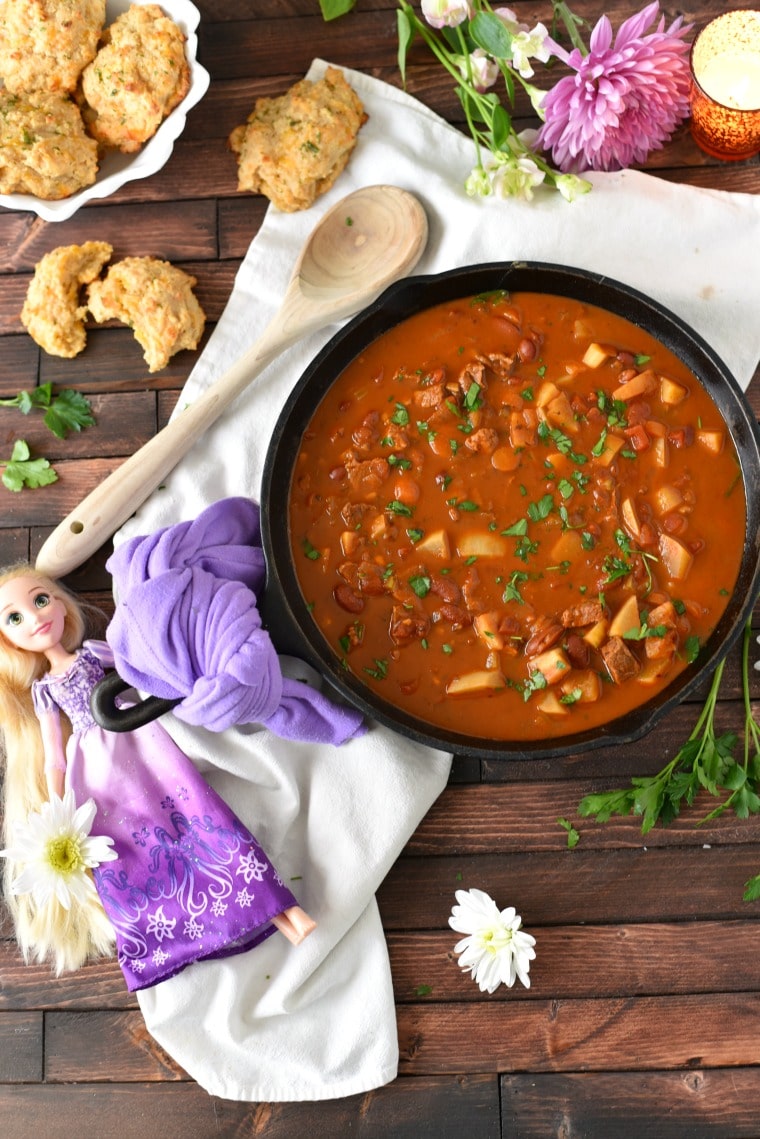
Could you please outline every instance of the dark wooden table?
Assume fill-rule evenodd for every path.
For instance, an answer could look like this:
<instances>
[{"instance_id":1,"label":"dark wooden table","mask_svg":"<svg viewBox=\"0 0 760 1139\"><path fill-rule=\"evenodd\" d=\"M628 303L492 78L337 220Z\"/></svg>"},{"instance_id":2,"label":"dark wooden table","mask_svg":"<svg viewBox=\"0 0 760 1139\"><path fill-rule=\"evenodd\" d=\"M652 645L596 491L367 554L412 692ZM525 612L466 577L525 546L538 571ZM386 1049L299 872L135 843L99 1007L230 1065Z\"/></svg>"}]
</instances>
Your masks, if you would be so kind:
<instances>
[{"instance_id":1,"label":"dark wooden table","mask_svg":"<svg viewBox=\"0 0 760 1139\"><path fill-rule=\"evenodd\" d=\"M760 870L760 819L725 818L696 830L705 804L643 838L636 820L578 821L575 809L583 794L659 770L687 737L699 710L699 694L635 747L605 749L560 760L493 764L457 756L449 787L421 825L379 892L397 999L401 1073L395 1083L367 1095L316 1104L241 1104L209 1098L151 1039L113 961L59 979L20 960L5 920L0 943L0 1130L5 1137L109 1139L239 1136L485 1137L687 1139L760 1137L760 905L742 902L743 883ZM173 260L198 278L197 292L212 327L227 301L238 265L263 218L266 200L236 192L236 167L225 140L260 95L281 94L319 56L397 83L395 10L390 0L360 0L354 14L327 25L314 0L209 0L201 2L200 57L213 79L165 169L58 224L45 224L31 214L0 211L0 397L49 381L83 391L93 403L98 426L59 442L36 421L0 408L1 454L6 457L19 434L55 464L61 479L51 487L14 495L0 486L0 563L34 556L48 532L105 476L165 423L197 355L185 351L156 376L148 376L133 335L122 326L92 328L85 353L73 362L41 354L18 319L33 266L48 249L94 237L112 242L117 256L152 255ZM455 888L474 885L517 907L539 943L529 992L519 987L484 997L456 965L448 918ZM759 162L720 164L705 157L684 128L647 168L664 179L724 190L760 192ZM409 66L409 91L457 124L460 107L443 72L418 48ZM106 547L66 580L77 592L111 608ZM718 717L720 729L741 728L740 659L734 651L726 671ZM663 5L668 21L680 13L699 24L735 3L699 0L682 7ZM529 23L548 18L549 4L514 3ZM606 8L615 26L639 6L614 0ZM569 851L559 817L576 821L581 843ZM595 20L602 5L580 0L574 10ZM758 375L748 394L760 412Z\"/></svg>"}]
</instances>

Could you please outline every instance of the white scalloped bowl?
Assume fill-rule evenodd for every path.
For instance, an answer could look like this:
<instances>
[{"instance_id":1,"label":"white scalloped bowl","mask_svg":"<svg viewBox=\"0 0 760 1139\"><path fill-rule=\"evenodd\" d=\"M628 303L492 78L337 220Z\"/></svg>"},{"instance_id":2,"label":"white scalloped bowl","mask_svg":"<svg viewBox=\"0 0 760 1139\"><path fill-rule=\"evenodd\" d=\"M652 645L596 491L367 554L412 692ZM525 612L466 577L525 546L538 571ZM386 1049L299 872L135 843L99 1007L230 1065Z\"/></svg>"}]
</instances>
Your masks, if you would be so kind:
<instances>
[{"instance_id":1,"label":"white scalloped bowl","mask_svg":"<svg viewBox=\"0 0 760 1139\"><path fill-rule=\"evenodd\" d=\"M32 211L46 221L56 222L70 218L79 208L91 201L108 197L127 182L149 177L161 169L169 159L175 141L183 131L188 111L198 103L208 89L210 78L208 71L197 62L197 30L200 20L200 12L190 0L108 0L106 7L106 24L110 24L133 3L149 3L158 2L163 11L179 25L186 37L185 49L190 69L190 85L187 95L162 123L153 137L137 152L131 155L111 150L102 158L96 182L65 199L47 201L28 194L0 195L0 206L16 210Z\"/></svg>"}]
</instances>

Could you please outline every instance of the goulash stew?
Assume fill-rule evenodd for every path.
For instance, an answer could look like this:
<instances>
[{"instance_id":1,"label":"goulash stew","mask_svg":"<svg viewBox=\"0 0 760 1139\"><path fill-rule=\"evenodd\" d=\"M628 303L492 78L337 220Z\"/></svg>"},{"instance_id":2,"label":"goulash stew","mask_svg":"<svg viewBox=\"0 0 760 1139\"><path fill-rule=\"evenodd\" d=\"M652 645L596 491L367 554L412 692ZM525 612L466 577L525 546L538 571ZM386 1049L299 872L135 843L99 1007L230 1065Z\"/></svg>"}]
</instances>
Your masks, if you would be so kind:
<instances>
[{"instance_id":1,"label":"goulash stew","mask_svg":"<svg viewBox=\"0 0 760 1139\"><path fill-rule=\"evenodd\" d=\"M414 316L377 339L343 372L322 401L302 441L291 486L289 531L301 589L317 624L348 670L394 705L430 724L494 740L534 740L579 732L610 721L647 701L691 662L723 613L737 578L745 532L745 496L736 451L721 416L702 386L667 348L623 318L564 297L499 292L444 304Z\"/></svg>"}]
</instances>

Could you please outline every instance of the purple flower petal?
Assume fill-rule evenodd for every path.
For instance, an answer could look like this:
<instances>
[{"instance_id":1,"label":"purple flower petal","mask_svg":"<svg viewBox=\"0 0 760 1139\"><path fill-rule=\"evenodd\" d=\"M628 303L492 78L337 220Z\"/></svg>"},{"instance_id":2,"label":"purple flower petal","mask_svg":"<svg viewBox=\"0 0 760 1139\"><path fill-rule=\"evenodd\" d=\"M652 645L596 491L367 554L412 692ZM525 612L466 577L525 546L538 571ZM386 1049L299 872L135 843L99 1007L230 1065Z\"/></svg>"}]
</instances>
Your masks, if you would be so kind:
<instances>
[{"instance_id":1,"label":"purple flower petal","mask_svg":"<svg viewBox=\"0 0 760 1139\"><path fill-rule=\"evenodd\" d=\"M536 142L551 153L555 164L564 172L620 169L644 160L650 151L661 147L688 113L689 78L687 57L689 48L683 37L691 28L679 18L666 30L662 16L654 30L646 32L658 15L660 4L656 1L622 23L614 40L609 19L602 15L591 33L589 54L584 58L576 48L565 60L575 74L561 79L541 102L545 118Z\"/></svg>"}]
</instances>

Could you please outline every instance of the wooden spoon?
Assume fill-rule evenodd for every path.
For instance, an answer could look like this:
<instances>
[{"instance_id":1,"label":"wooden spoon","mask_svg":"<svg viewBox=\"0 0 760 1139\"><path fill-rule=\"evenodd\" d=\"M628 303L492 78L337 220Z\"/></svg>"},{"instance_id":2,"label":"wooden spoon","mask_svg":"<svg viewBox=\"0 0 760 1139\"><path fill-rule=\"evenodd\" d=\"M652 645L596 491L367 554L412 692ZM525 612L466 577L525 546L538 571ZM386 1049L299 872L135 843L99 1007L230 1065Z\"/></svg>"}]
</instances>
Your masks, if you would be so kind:
<instances>
[{"instance_id":1,"label":"wooden spoon","mask_svg":"<svg viewBox=\"0 0 760 1139\"><path fill-rule=\"evenodd\" d=\"M427 241L428 227L425 212L415 196L397 187L380 185L360 189L341 200L322 217L310 236L297 261L279 311L253 346L200 396L120 466L73 510L57 527L42 546L36 562L37 569L53 577L64 576L92 555L147 498L200 436L278 354L306 334L355 313L375 299L387 285L407 274L419 260Z\"/></svg>"}]
</instances>

